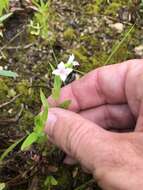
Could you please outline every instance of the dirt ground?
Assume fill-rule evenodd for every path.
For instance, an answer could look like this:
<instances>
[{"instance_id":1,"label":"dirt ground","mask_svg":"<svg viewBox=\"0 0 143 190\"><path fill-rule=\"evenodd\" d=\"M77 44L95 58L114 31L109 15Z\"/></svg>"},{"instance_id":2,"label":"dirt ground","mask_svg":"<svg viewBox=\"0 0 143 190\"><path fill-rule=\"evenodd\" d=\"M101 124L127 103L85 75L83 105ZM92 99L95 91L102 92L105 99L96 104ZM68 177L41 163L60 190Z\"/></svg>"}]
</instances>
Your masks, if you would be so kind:
<instances>
[{"instance_id":1,"label":"dirt ground","mask_svg":"<svg viewBox=\"0 0 143 190\"><path fill-rule=\"evenodd\" d=\"M53 0L50 7L51 15L49 23L49 40L44 40L39 37L31 35L27 26L34 13L34 11L28 7L26 0L11 0L10 5L14 12L12 16L5 21L3 31L4 37L0 39L0 66L8 70L15 71L19 75L16 79L0 78L0 155L13 143L33 129L33 118L39 112L41 104L39 97L39 91L41 87L48 97L51 91L52 81L51 71L49 63L57 64L61 61L67 60L68 56L73 53L80 64L79 70L85 73L100 66L108 64L114 64L129 59L143 57L143 36L142 32L143 26L143 7L138 0L114 0L110 1L102 0ZM19 145L10 153L0 165L0 183L6 183L6 189L11 190L34 190L49 189L44 183L47 176L52 175L58 181L58 185L49 188L52 190L98 190L99 188L93 180L91 175L85 174L79 166L68 166L63 164L64 153L48 142L42 146L34 145L29 151L21 152ZM111 54L122 40L126 34L134 24L134 27L132 31L111 57Z\"/></svg>"}]
</instances>

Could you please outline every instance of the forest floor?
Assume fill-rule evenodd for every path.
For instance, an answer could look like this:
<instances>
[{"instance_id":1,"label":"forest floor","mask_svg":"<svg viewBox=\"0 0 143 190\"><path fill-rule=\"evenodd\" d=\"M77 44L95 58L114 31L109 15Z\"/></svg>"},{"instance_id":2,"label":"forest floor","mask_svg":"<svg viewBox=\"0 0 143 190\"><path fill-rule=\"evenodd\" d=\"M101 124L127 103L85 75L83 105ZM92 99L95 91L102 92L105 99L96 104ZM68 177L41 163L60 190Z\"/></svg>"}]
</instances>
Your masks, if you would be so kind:
<instances>
[{"instance_id":1,"label":"forest floor","mask_svg":"<svg viewBox=\"0 0 143 190\"><path fill-rule=\"evenodd\" d=\"M18 75L17 79L4 78L0 78L0 154L2 154L8 147L26 134L33 128L33 121L34 117L39 111L41 105L39 95L40 87L48 97L50 95L52 83L51 69L49 63L55 64L66 60L73 53L80 64L79 70L86 73L100 66L118 63L130 59L143 57L143 35L142 31L143 27L143 6L141 6L140 1L134 0L130 1L126 0L114 0L110 1L102 0L52 0L50 8L49 32L49 36L47 40L43 40L38 36L31 35L28 28L29 23L33 16L34 11L28 7L26 0L19 1L13 0L10 6L14 9L13 14L10 18L5 21L3 30L3 38L0 39L0 65L5 69L15 71ZM5 183L8 190L76 190L98 190L99 188L92 179L92 176L85 174L79 166L67 166L63 164L64 155L59 149L47 142L47 144L42 147L34 145L29 151L21 152L19 144L0 164L0 184ZM46 180L48 176L52 176L57 180L58 184L54 186L47 186ZM127 37L123 42L122 41L130 29L134 24L134 27ZM121 41L119 48L116 48Z\"/></svg>"}]
</instances>

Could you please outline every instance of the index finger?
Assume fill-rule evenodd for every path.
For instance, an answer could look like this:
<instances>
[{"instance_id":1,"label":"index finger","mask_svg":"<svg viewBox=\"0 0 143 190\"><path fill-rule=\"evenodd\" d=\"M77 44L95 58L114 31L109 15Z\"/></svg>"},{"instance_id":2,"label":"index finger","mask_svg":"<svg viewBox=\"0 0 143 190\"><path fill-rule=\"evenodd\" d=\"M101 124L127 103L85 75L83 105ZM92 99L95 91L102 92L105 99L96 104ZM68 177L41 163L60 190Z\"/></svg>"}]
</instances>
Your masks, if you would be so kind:
<instances>
[{"instance_id":1,"label":"index finger","mask_svg":"<svg viewBox=\"0 0 143 190\"><path fill-rule=\"evenodd\" d=\"M134 63L141 63L141 60L131 60L119 64L111 65L98 68L90 72L80 79L75 81L68 85L62 88L60 98L57 104L54 102L50 96L48 100L54 106L64 101L65 100L70 100L73 102L70 106L70 110L77 112L87 109L107 104L121 104L126 103L125 85L128 72L130 65Z\"/></svg>"}]
</instances>

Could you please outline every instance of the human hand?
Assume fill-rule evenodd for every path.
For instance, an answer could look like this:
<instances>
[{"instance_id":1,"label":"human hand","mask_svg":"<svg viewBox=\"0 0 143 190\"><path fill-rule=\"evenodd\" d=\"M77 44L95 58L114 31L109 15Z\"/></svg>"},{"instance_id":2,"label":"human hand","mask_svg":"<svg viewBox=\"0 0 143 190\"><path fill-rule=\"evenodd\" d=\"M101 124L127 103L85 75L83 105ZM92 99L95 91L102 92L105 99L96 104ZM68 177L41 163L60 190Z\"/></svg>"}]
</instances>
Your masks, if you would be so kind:
<instances>
[{"instance_id":1,"label":"human hand","mask_svg":"<svg viewBox=\"0 0 143 190\"><path fill-rule=\"evenodd\" d=\"M60 102L69 99L73 101L70 107L70 111L59 109L61 108L51 108L49 112L49 118L45 130L51 140L71 157L80 162L81 165L92 173L99 185L106 190L138 190L143 188L143 109L143 60L131 60L120 64L112 65L99 68L91 72L84 77L68 85L62 89ZM47 100L55 106L57 104L50 98ZM65 161L68 163L70 161L69 156Z\"/></svg>"}]
</instances>

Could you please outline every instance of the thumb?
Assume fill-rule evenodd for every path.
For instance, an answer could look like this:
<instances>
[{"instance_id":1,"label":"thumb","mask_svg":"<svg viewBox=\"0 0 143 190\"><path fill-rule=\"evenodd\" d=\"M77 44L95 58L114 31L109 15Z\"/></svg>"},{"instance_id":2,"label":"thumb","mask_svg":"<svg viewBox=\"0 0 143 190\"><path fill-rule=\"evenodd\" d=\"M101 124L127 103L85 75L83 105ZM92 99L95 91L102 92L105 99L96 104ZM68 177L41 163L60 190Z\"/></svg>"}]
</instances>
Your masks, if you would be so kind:
<instances>
[{"instance_id":1,"label":"thumb","mask_svg":"<svg viewBox=\"0 0 143 190\"><path fill-rule=\"evenodd\" d=\"M109 138L109 132L106 131L95 124L83 118L79 115L73 112L65 110L58 108L50 108L49 113L48 120L46 124L45 131L49 137L50 138L51 138L54 143L70 156L74 158L79 161L82 165L91 171L94 172L94 170L96 166L94 165L99 163L97 162L102 162L101 158L103 157L103 152L106 146L107 139Z\"/></svg>"}]
</instances>

